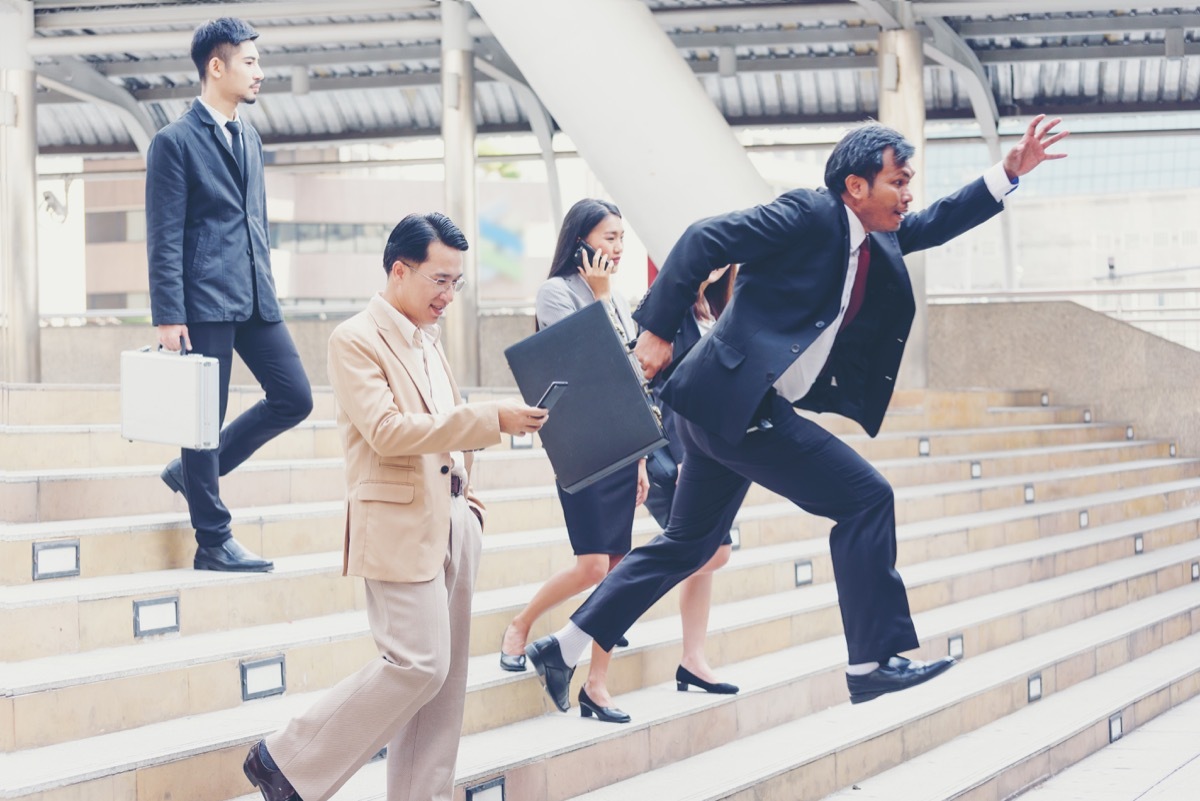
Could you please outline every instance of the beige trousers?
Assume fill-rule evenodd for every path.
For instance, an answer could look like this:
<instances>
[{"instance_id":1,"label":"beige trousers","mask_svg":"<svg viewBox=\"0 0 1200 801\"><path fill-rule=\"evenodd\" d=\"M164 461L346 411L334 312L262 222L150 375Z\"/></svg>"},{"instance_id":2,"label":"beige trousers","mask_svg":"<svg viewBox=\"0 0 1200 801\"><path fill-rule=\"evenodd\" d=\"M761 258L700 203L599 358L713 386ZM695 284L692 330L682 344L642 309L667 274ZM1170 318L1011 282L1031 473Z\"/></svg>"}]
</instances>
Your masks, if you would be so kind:
<instances>
[{"instance_id":1,"label":"beige trousers","mask_svg":"<svg viewBox=\"0 0 1200 801\"><path fill-rule=\"evenodd\" d=\"M368 619L381 656L328 691L312 708L266 739L269 754L304 801L324 801L334 794L359 768L384 747L388 748L387 801L451 801L464 710L472 595L481 549L481 527L464 498L452 498L450 542L442 574L426 583L398 583L366 580Z\"/></svg>"}]
</instances>

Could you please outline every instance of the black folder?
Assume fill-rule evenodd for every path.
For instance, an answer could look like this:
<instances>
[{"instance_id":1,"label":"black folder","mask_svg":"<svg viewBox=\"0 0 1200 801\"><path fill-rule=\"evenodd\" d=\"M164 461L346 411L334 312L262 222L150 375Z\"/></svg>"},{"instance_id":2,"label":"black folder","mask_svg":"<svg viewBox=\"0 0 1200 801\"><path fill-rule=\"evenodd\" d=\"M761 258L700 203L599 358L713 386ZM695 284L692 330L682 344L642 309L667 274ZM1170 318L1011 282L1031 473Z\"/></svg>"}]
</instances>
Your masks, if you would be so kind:
<instances>
[{"instance_id":1,"label":"black folder","mask_svg":"<svg viewBox=\"0 0 1200 801\"><path fill-rule=\"evenodd\" d=\"M668 443L625 344L618 335L604 303L596 302L504 350L525 403L535 404L552 381L567 381L569 386L555 405L540 435L558 481L566 492L575 492L616 471Z\"/></svg>"}]
</instances>

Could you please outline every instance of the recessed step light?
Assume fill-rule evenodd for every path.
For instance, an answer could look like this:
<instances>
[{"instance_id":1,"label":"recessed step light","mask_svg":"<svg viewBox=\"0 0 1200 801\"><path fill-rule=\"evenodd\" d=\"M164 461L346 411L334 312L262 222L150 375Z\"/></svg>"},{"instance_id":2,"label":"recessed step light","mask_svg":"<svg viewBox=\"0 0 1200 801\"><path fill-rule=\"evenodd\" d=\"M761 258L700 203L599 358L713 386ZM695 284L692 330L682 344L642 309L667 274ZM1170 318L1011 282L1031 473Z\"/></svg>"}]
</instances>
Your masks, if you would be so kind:
<instances>
[{"instance_id":1,"label":"recessed step light","mask_svg":"<svg viewBox=\"0 0 1200 801\"><path fill-rule=\"evenodd\" d=\"M1042 393L1040 401L1042 406L1044 407L1049 405L1049 393Z\"/></svg>"},{"instance_id":2,"label":"recessed step light","mask_svg":"<svg viewBox=\"0 0 1200 801\"><path fill-rule=\"evenodd\" d=\"M1125 438L1128 440L1132 440L1134 437L1134 430L1133 426L1127 426L1125 434Z\"/></svg>"},{"instance_id":3,"label":"recessed step light","mask_svg":"<svg viewBox=\"0 0 1200 801\"><path fill-rule=\"evenodd\" d=\"M1083 419L1084 423L1092 423L1092 413L1090 409L1084 411L1083 415Z\"/></svg>"},{"instance_id":4,"label":"recessed step light","mask_svg":"<svg viewBox=\"0 0 1200 801\"><path fill-rule=\"evenodd\" d=\"M260 660L242 661L240 665L243 701L283 694L286 689L286 673L285 656L281 654L276 656Z\"/></svg>"},{"instance_id":5,"label":"recessed step light","mask_svg":"<svg viewBox=\"0 0 1200 801\"><path fill-rule=\"evenodd\" d=\"M501 776L477 785L466 787L466 801L506 801L505 778Z\"/></svg>"},{"instance_id":6,"label":"recessed step light","mask_svg":"<svg viewBox=\"0 0 1200 801\"><path fill-rule=\"evenodd\" d=\"M929 456L931 452L930 440L927 438L921 437L918 442L918 456Z\"/></svg>"},{"instance_id":7,"label":"recessed step light","mask_svg":"<svg viewBox=\"0 0 1200 801\"><path fill-rule=\"evenodd\" d=\"M1033 484L1026 484L1024 487L1024 501L1027 505L1035 502L1035 492Z\"/></svg>"},{"instance_id":8,"label":"recessed step light","mask_svg":"<svg viewBox=\"0 0 1200 801\"><path fill-rule=\"evenodd\" d=\"M1027 684L1027 700L1031 703L1041 699L1043 691L1042 675L1039 673L1029 677Z\"/></svg>"},{"instance_id":9,"label":"recessed step light","mask_svg":"<svg viewBox=\"0 0 1200 801\"><path fill-rule=\"evenodd\" d=\"M32 579L36 581L45 579L80 576L80 544L78 539L32 543Z\"/></svg>"},{"instance_id":10,"label":"recessed step light","mask_svg":"<svg viewBox=\"0 0 1200 801\"><path fill-rule=\"evenodd\" d=\"M814 578L814 574L812 562L808 560L796 561L794 566L795 572L795 586L799 587L805 585L811 584Z\"/></svg>"},{"instance_id":11,"label":"recessed step light","mask_svg":"<svg viewBox=\"0 0 1200 801\"><path fill-rule=\"evenodd\" d=\"M962 634L952 635L948 640L947 649L948 656L960 661L964 655L964 643Z\"/></svg>"},{"instance_id":12,"label":"recessed step light","mask_svg":"<svg viewBox=\"0 0 1200 801\"><path fill-rule=\"evenodd\" d=\"M133 601L133 622L135 638L179 631L179 595L168 597Z\"/></svg>"},{"instance_id":13,"label":"recessed step light","mask_svg":"<svg viewBox=\"0 0 1200 801\"><path fill-rule=\"evenodd\" d=\"M730 530L730 536L732 543L732 550L739 550L741 545L740 534L740 526L733 526Z\"/></svg>"},{"instance_id":14,"label":"recessed step light","mask_svg":"<svg viewBox=\"0 0 1200 801\"><path fill-rule=\"evenodd\" d=\"M970 467L971 479L978 479L982 477L982 467L981 463L977 461L972 461Z\"/></svg>"},{"instance_id":15,"label":"recessed step light","mask_svg":"<svg viewBox=\"0 0 1200 801\"><path fill-rule=\"evenodd\" d=\"M1144 551L1144 539L1142 534L1137 534L1134 538L1134 550L1135 554L1142 554Z\"/></svg>"},{"instance_id":16,"label":"recessed step light","mask_svg":"<svg viewBox=\"0 0 1200 801\"><path fill-rule=\"evenodd\" d=\"M1109 718L1109 733L1110 743L1114 743L1123 736L1123 728L1122 713L1117 713Z\"/></svg>"},{"instance_id":17,"label":"recessed step light","mask_svg":"<svg viewBox=\"0 0 1200 801\"><path fill-rule=\"evenodd\" d=\"M1089 515L1087 510L1084 510L1079 513L1079 527L1082 529L1088 527L1089 523Z\"/></svg>"}]
</instances>

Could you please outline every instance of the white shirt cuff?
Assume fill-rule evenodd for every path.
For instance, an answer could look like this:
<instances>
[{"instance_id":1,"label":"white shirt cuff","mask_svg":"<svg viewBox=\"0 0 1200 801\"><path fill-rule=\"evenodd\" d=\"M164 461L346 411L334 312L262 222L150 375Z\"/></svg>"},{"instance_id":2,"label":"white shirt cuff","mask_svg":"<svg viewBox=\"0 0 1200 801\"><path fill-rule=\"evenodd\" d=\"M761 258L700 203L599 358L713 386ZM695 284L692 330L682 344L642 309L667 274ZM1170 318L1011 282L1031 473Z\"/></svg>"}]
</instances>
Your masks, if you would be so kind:
<instances>
[{"instance_id":1,"label":"white shirt cuff","mask_svg":"<svg viewBox=\"0 0 1200 801\"><path fill-rule=\"evenodd\" d=\"M1002 162L995 164L983 173L983 178L989 190L997 202L1003 201L1004 197L1017 188L1018 183L1010 181L1005 170Z\"/></svg>"}]
</instances>

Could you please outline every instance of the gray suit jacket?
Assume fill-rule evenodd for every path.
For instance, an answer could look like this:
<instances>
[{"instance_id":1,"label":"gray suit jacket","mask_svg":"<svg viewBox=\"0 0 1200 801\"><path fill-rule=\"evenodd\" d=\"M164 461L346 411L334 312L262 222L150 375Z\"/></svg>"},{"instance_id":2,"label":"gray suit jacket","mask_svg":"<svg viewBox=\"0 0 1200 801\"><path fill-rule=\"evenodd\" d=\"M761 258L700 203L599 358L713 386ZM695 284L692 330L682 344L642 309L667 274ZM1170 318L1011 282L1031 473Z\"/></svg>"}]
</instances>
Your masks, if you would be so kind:
<instances>
[{"instance_id":1,"label":"gray suit jacket","mask_svg":"<svg viewBox=\"0 0 1200 801\"><path fill-rule=\"evenodd\" d=\"M595 302L595 297L587 283L579 274L569 276L550 278L539 287L535 302L535 314L539 328L545 328L553 324ZM624 329L624 338L627 342L636 339L638 332L637 325L634 321L627 303L623 297L615 293L610 296L613 307Z\"/></svg>"},{"instance_id":2,"label":"gray suit jacket","mask_svg":"<svg viewBox=\"0 0 1200 801\"><path fill-rule=\"evenodd\" d=\"M225 135L198 99L182 117L160 130L152 140L147 156L146 196L147 244L152 317L154 325L246 321L254 312L256 294L259 317L272 323L282 319L272 278L261 140L254 128L241 119L247 172L243 182Z\"/></svg>"}]
</instances>

